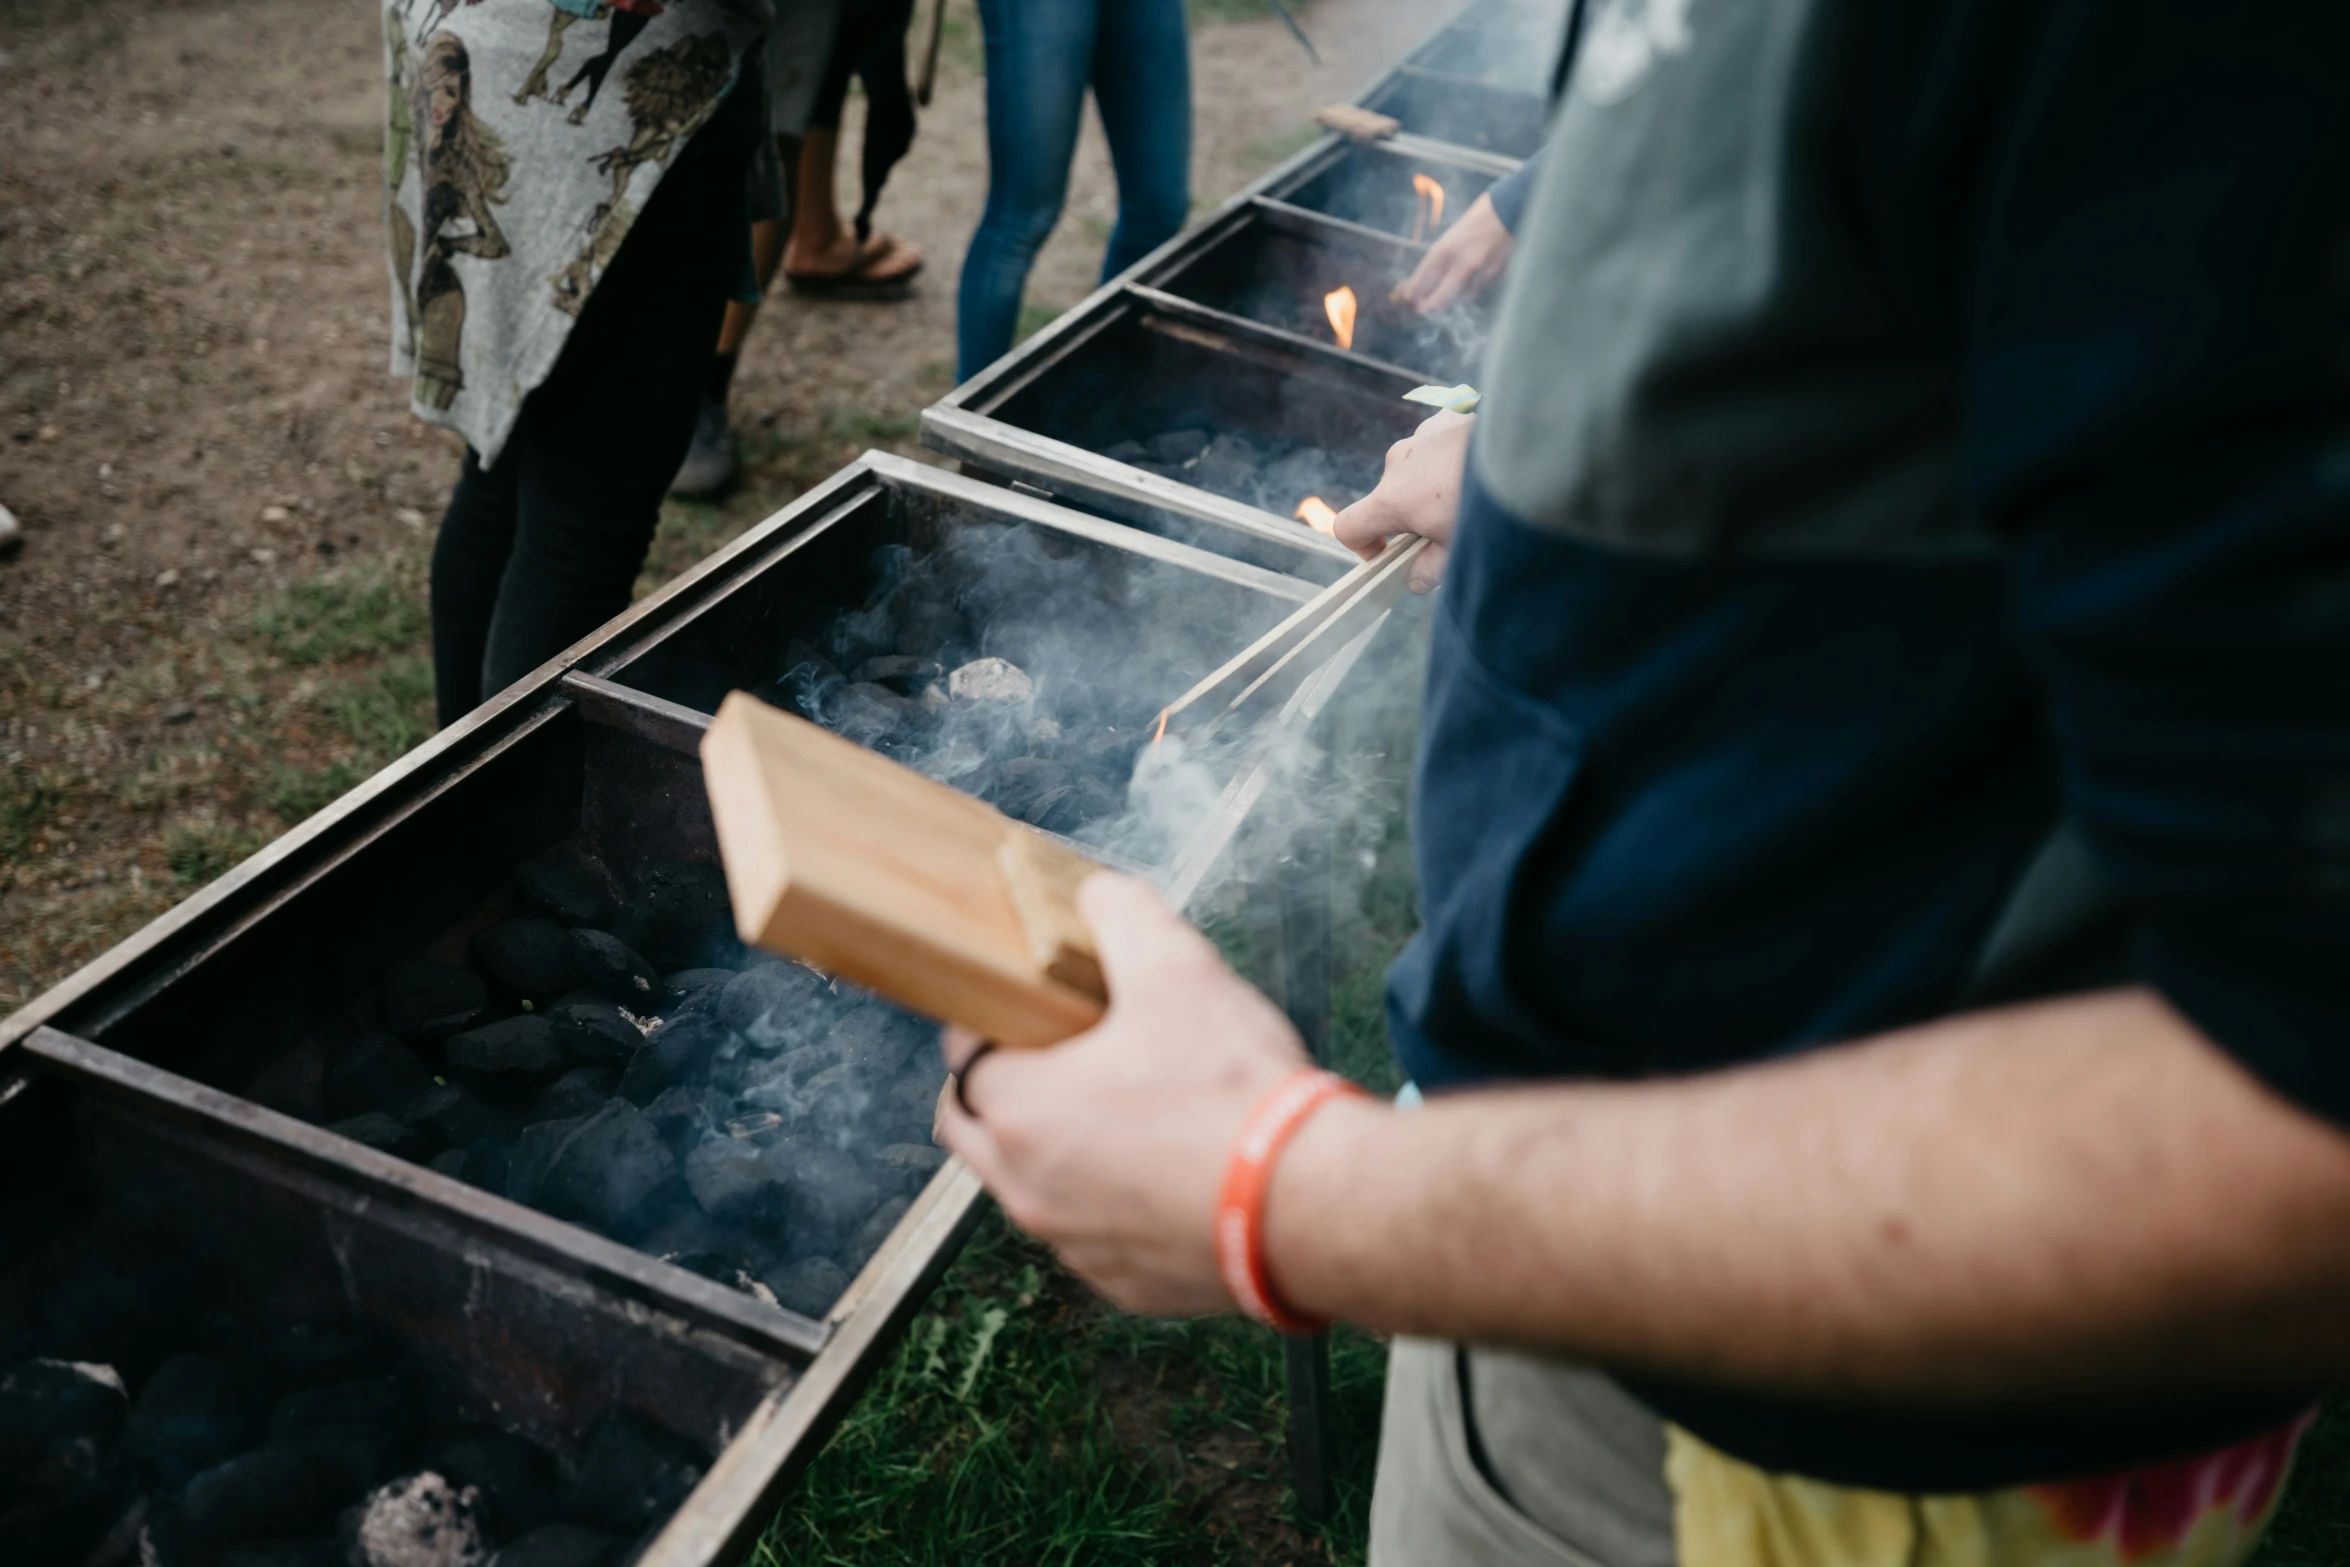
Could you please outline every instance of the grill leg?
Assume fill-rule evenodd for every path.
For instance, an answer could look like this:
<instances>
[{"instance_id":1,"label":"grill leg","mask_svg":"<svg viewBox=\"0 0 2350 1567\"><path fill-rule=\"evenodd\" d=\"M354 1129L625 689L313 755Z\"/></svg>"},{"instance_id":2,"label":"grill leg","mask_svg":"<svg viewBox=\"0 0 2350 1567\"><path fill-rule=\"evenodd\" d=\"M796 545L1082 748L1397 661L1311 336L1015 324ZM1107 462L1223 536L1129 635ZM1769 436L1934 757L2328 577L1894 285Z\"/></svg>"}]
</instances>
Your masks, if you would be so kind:
<instances>
[{"instance_id":1,"label":"grill leg","mask_svg":"<svg viewBox=\"0 0 2350 1567\"><path fill-rule=\"evenodd\" d=\"M1273 878L1270 929L1262 932L1262 967L1271 990L1316 1061L1328 1060L1330 1015L1331 839L1327 824L1314 823L1298 831L1280 875ZM1289 1406L1288 1439L1294 1492L1301 1517L1312 1525L1326 1522L1333 1508L1329 1349L1326 1333L1284 1341L1285 1380Z\"/></svg>"},{"instance_id":2,"label":"grill leg","mask_svg":"<svg viewBox=\"0 0 2350 1567\"><path fill-rule=\"evenodd\" d=\"M1293 1482L1299 1513L1307 1523L1319 1525L1328 1521L1335 1507L1330 1466L1331 1427L1329 1346L1327 1333L1284 1339L1285 1380L1289 1406L1288 1439Z\"/></svg>"}]
</instances>

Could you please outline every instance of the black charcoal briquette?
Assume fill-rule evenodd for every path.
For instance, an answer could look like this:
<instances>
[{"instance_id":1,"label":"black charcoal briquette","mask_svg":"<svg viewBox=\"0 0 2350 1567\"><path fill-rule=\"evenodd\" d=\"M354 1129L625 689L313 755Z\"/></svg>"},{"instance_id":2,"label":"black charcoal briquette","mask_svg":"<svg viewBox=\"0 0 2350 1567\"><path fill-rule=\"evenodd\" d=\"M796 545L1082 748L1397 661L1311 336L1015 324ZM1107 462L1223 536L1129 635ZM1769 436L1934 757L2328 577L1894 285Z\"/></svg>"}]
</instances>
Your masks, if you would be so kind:
<instances>
[{"instance_id":1,"label":"black charcoal briquette","mask_svg":"<svg viewBox=\"0 0 2350 1567\"><path fill-rule=\"evenodd\" d=\"M265 1432L270 1403L259 1370L238 1360L202 1353L185 1353L169 1358L149 1377L133 1407L125 1433L124 1448L159 1484L169 1487L224 1462L257 1443Z\"/></svg>"},{"instance_id":2,"label":"black charcoal briquette","mask_svg":"<svg viewBox=\"0 0 2350 1567\"><path fill-rule=\"evenodd\" d=\"M510 995L542 1004L554 1001L575 984L576 954L569 929L556 921L539 915L500 921L474 933L467 946L474 964L496 985Z\"/></svg>"},{"instance_id":3,"label":"black charcoal briquette","mask_svg":"<svg viewBox=\"0 0 2350 1567\"><path fill-rule=\"evenodd\" d=\"M704 1462L679 1440L625 1415L610 1412L597 1421L582 1451L573 1499L573 1515L583 1523L631 1536L672 1514L699 1481Z\"/></svg>"},{"instance_id":4,"label":"black charcoal briquette","mask_svg":"<svg viewBox=\"0 0 2350 1567\"><path fill-rule=\"evenodd\" d=\"M642 1045L646 1035L613 1003L600 997L574 996L561 1001L547 1014L569 1059L583 1065L623 1067Z\"/></svg>"},{"instance_id":5,"label":"black charcoal briquette","mask_svg":"<svg viewBox=\"0 0 2350 1567\"><path fill-rule=\"evenodd\" d=\"M273 1444L319 1464L338 1485L337 1505L400 1472L423 1433L423 1414L404 1380L392 1376L302 1390L282 1398L271 1417L270 1434ZM274 1532L299 1535L304 1529L292 1528Z\"/></svg>"},{"instance_id":6,"label":"black charcoal briquette","mask_svg":"<svg viewBox=\"0 0 2350 1567\"><path fill-rule=\"evenodd\" d=\"M307 1539L249 1542L229 1547L220 1558L219 1567L347 1567L347 1557L340 1541L327 1537Z\"/></svg>"},{"instance_id":7,"label":"black charcoal briquette","mask_svg":"<svg viewBox=\"0 0 2350 1567\"><path fill-rule=\"evenodd\" d=\"M410 1043L434 1043L479 1021L488 1008L488 995L480 979L463 968L437 963L407 961L393 964L385 975L382 988L384 1027Z\"/></svg>"},{"instance_id":8,"label":"black charcoal briquette","mask_svg":"<svg viewBox=\"0 0 2350 1567\"><path fill-rule=\"evenodd\" d=\"M691 1151L684 1160L685 1179L698 1204L709 1215L731 1222L753 1222L775 1219L785 1211L791 1188L791 1172L783 1162L768 1159L760 1148L742 1140L722 1136L710 1138Z\"/></svg>"},{"instance_id":9,"label":"black charcoal briquette","mask_svg":"<svg viewBox=\"0 0 2350 1567\"><path fill-rule=\"evenodd\" d=\"M579 982L600 992L608 999L642 1013L650 1010L663 994L662 983L650 963L623 942L605 931L581 928L570 932L575 954L574 972Z\"/></svg>"},{"instance_id":10,"label":"black charcoal briquette","mask_svg":"<svg viewBox=\"0 0 2350 1567\"><path fill-rule=\"evenodd\" d=\"M379 1111L371 1111L328 1124L325 1130L398 1158L414 1160L426 1157L430 1150L430 1138L396 1117Z\"/></svg>"},{"instance_id":11,"label":"black charcoal briquette","mask_svg":"<svg viewBox=\"0 0 2350 1567\"><path fill-rule=\"evenodd\" d=\"M628 1542L618 1536L569 1524L550 1524L534 1530L502 1547L491 1560L491 1567L614 1567Z\"/></svg>"},{"instance_id":12,"label":"black charcoal briquette","mask_svg":"<svg viewBox=\"0 0 2350 1567\"><path fill-rule=\"evenodd\" d=\"M462 1147L507 1129L507 1117L459 1082L434 1084L410 1103L401 1117L440 1144Z\"/></svg>"},{"instance_id":13,"label":"black charcoal briquette","mask_svg":"<svg viewBox=\"0 0 2350 1567\"><path fill-rule=\"evenodd\" d=\"M782 1306L801 1315L821 1319L848 1286L849 1276L839 1264L820 1256L807 1258L769 1271L763 1276L763 1281Z\"/></svg>"},{"instance_id":14,"label":"black charcoal briquette","mask_svg":"<svg viewBox=\"0 0 2350 1567\"><path fill-rule=\"evenodd\" d=\"M88 1454L90 1469L124 1426L128 1403L124 1383L111 1367L50 1359L31 1359L0 1369L0 1476Z\"/></svg>"},{"instance_id":15,"label":"black charcoal briquette","mask_svg":"<svg viewBox=\"0 0 2350 1567\"><path fill-rule=\"evenodd\" d=\"M536 1014L524 1014L450 1037L444 1048L450 1073L490 1093L511 1096L554 1079L570 1062L551 1020Z\"/></svg>"},{"instance_id":16,"label":"black charcoal briquette","mask_svg":"<svg viewBox=\"0 0 2350 1567\"><path fill-rule=\"evenodd\" d=\"M289 1446L273 1444L240 1455L191 1478L179 1501L177 1522L196 1551L209 1554L237 1542L274 1538L295 1538L313 1533L329 1522L352 1488L344 1486L333 1465ZM167 1538L174 1532L165 1520L157 1520Z\"/></svg>"},{"instance_id":17,"label":"black charcoal briquette","mask_svg":"<svg viewBox=\"0 0 2350 1567\"><path fill-rule=\"evenodd\" d=\"M601 1108L611 1096L619 1074L609 1067L584 1066L565 1072L531 1098L522 1113L526 1121L535 1122L588 1116Z\"/></svg>"},{"instance_id":18,"label":"black charcoal briquette","mask_svg":"<svg viewBox=\"0 0 2350 1567\"><path fill-rule=\"evenodd\" d=\"M645 1105L667 1087L695 1085L707 1081L713 1059L736 1037L713 1020L702 1017L680 1017L669 1020L649 1034L624 1071L617 1092L634 1104Z\"/></svg>"},{"instance_id":19,"label":"black charcoal briquette","mask_svg":"<svg viewBox=\"0 0 2350 1567\"><path fill-rule=\"evenodd\" d=\"M482 1425L459 1429L432 1444L425 1455L425 1467L446 1477L455 1487L476 1489L480 1515L486 1532L493 1538L512 1538L558 1518L563 1502L556 1466L548 1452L520 1436Z\"/></svg>"},{"instance_id":20,"label":"black charcoal briquette","mask_svg":"<svg viewBox=\"0 0 2350 1567\"><path fill-rule=\"evenodd\" d=\"M697 1145L704 1136L717 1133L725 1120L731 1103L727 1095L711 1088L690 1086L665 1089L646 1105L644 1113L673 1152L681 1154Z\"/></svg>"},{"instance_id":21,"label":"black charcoal briquette","mask_svg":"<svg viewBox=\"0 0 2350 1567\"><path fill-rule=\"evenodd\" d=\"M820 1038L832 1008L838 1004L827 979L802 965L766 962L731 977L719 998L715 1015L720 1024L744 1036L753 1048L772 1053Z\"/></svg>"},{"instance_id":22,"label":"black charcoal briquette","mask_svg":"<svg viewBox=\"0 0 2350 1567\"><path fill-rule=\"evenodd\" d=\"M633 1104L616 1100L585 1119L555 1146L537 1181L536 1205L558 1217L575 1219L623 1238L649 1219L652 1205L676 1174L677 1162L650 1121Z\"/></svg>"},{"instance_id":23,"label":"black charcoal briquette","mask_svg":"<svg viewBox=\"0 0 2350 1567\"><path fill-rule=\"evenodd\" d=\"M375 1033L356 1039L329 1054L324 1073L324 1116L329 1121L340 1121L374 1112L400 1117L409 1105L433 1085L432 1074L415 1052L390 1033Z\"/></svg>"},{"instance_id":24,"label":"black charcoal briquette","mask_svg":"<svg viewBox=\"0 0 2350 1567\"><path fill-rule=\"evenodd\" d=\"M658 862L646 868L621 933L632 948L662 968L687 968L717 961L725 954L739 951L723 874L715 865L691 862Z\"/></svg>"},{"instance_id":25,"label":"black charcoal briquette","mask_svg":"<svg viewBox=\"0 0 2350 1567\"><path fill-rule=\"evenodd\" d=\"M613 880L600 861L575 844L563 843L519 867L516 873L516 889L529 904L546 914L572 926L602 926L608 924L618 908Z\"/></svg>"}]
</instances>

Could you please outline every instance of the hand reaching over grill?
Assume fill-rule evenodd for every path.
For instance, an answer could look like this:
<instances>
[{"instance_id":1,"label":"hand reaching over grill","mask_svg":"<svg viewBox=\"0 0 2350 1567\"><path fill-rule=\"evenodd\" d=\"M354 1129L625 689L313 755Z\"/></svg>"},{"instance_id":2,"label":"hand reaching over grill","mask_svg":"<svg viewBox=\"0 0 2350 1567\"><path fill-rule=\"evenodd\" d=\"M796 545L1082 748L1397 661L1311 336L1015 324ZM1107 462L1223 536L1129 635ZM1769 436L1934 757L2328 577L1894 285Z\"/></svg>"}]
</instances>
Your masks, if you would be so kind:
<instances>
[{"instance_id":1,"label":"hand reaching over grill","mask_svg":"<svg viewBox=\"0 0 2350 1567\"><path fill-rule=\"evenodd\" d=\"M1366 559L1373 557L1390 536L1406 533L1426 537L1431 543L1412 568L1409 584L1412 593L1430 592L1442 580L1447 550L1459 513L1467 452L1476 416L1443 411L1431 416L1410 436L1388 448L1381 482L1371 493L1339 513L1333 527L1334 537Z\"/></svg>"},{"instance_id":2,"label":"hand reaching over grill","mask_svg":"<svg viewBox=\"0 0 2350 1567\"><path fill-rule=\"evenodd\" d=\"M1392 290L1392 300L1426 315L1442 309L1465 296L1480 292L1504 272L1514 248L1513 236L1501 220L1489 194L1481 194L1453 226L1433 242L1411 275Z\"/></svg>"},{"instance_id":3,"label":"hand reaching over grill","mask_svg":"<svg viewBox=\"0 0 2350 1567\"><path fill-rule=\"evenodd\" d=\"M940 1140L974 1169L1016 1225L1050 1243L1069 1267L1125 1309L1178 1315L1231 1309L1234 1301L1220 1274L1211 1228L1221 1186L1240 1126L1271 1088L1309 1064L1295 1032L1273 1004L1233 973L1206 938L1170 911L1144 881L1104 874L1091 877L1079 892L1079 905L1091 926L1112 1000L1108 1014L1094 1029L1046 1051L985 1051L969 1031L949 1028L943 1042L950 1070L971 1069L958 1105L952 1093L941 1099Z\"/></svg>"}]
</instances>

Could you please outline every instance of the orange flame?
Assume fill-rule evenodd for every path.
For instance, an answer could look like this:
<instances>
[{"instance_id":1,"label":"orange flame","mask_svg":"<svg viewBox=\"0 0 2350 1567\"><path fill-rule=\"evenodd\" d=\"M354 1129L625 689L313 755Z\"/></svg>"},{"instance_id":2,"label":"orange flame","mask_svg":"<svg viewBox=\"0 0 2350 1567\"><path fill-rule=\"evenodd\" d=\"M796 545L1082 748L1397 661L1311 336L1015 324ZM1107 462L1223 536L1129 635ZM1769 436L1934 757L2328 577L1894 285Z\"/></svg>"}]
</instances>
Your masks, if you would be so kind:
<instances>
[{"instance_id":1,"label":"orange flame","mask_svg":"<svg viewBox=\"0 0 2350 1567\"><path fill-rule=\"evenodd\" d=\"M1325 534L1333 534L1338 512L1318 496L1308 496L1299 503L1292 516Z\"/></svg>"},{"instance_id":2,"label":"orange flame","mask_svg":"<svg viewBox=\"0 0 2350 1567\"><path fill-rule=\"evenodd\" d=\"M1158 717L1156 730L1151 745L1156 746L1164 739L1170 715L1171 709L1163 709Z\"/></svg>"},{"instance_id":3,"label":"orange flame","mask_svg":"<svg viewBox=\"0 0 2350 1567\"><path fill-rule=\"evenodd\" d=\"M1343 285L1324 298L1326 314L1333 328L1337 344L1342 349L1350 349L1354 338L1358 304L1356 296L1350 287Z\"/></svg>"},{"instance_id":4,"label":"orange flame","mask_svg":"<svg viewBox=\"0 0 2350 1567\"><path fill-rule=\"evenodd\" d=\"M1418 242L1428 233L1440 227L1445 205L1445 190L1436 179L1425 173L1416 173L1411 176L1418 206L1413 237L1414 242Z\"/></svg>"}]
</instances>

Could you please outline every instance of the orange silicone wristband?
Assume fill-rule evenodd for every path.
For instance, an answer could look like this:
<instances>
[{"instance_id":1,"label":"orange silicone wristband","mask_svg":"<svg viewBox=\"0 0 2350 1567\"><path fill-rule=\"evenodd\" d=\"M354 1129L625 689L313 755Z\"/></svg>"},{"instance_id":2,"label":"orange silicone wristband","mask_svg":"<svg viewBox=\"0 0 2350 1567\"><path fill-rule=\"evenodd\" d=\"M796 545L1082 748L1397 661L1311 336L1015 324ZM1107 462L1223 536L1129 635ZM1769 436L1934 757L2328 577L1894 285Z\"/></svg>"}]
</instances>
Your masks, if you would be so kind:
<instances>
[{"instance_id":1,"label":"orange silicone wristband","mask_svg":"<svg viewBox=\"0 0 2350 1567\"><path fill-rule=\"evenodd\" d=\"M1218 1264L1229 1291L1244 1313L1286 1334L1309 1334L1328 1324L1291 1311L1277 1299L1264 1253L1263 1218L1273 1167L1289 1140L1312 1113L1336 1096L1363 1093L1356 1085L1330 1071L1309 1068L1301 1070L1272 1088L1251 1111L1234 1143L1219 1195L1213 1226Z\"/></svg>"}]
</instances>

